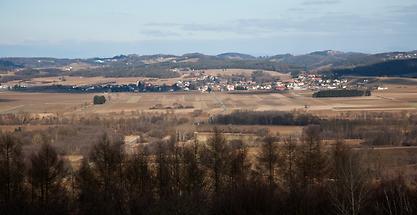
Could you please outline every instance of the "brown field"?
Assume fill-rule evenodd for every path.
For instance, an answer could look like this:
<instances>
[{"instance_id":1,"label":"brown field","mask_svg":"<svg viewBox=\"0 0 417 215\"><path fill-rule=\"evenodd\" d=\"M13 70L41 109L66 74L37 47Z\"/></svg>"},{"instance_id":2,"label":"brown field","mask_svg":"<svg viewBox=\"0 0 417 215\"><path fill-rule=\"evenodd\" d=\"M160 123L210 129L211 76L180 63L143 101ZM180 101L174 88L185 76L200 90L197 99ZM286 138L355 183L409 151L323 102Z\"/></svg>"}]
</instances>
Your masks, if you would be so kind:
<instances>
[{"instance_id":1,"label":"brown field","mask_svg":"<svg viewBox=\"0 0 417 215\"><path fill-rule=\"evenodd\" d=\"M51 127L54 127L51 125L0 125L0 131L7 132L12 132L18 129L22 129L24 131L36 131L45 130Z\"/></svg>"},{"instance_id":2,"label":"brown field","mask_svg":"<svg viewBox=\"0 0 417 215\"><path fill-rule=\"evenodd\" d=\"M231 112L235 110L276 111L287 111L300 110L323 116L333 116L345 112L372 111L392 111L396 112L409 111L415 112L417 108L417 84L399 84L391 83L383 85L389 89L382 91L373 91L373 95L369 97L339 98L311 98L312 91L291 91L285 94L274 93L258 94L231 94L220 92L211 93L189 92L163 93L104 93L108 101L103 105L92 105L93 94L30 93L0 91L0 114L11 113L28 113L38 118L62 115L76 115L85 116L96 114L107 116L113 116L117 113L127 115L139 112L164 112L171 111L178 115L189 116L197 110L201 110L201 115L195 119L205 120L212 115ZM373 168L386 168L391 172L383 171L385 175L398 172L411 175L417 171L417 159L415 155L416 148L410 147L401 147L399 148L377 148L367 151L372 160L376 160L379 162L372 162ZM265 130L282 135L300 135L304 127L296 126L262 126L254 125L248 126L240 125L226 126L218 126L226 131L225 135L228 140L241 139L251 147L249 153L254 154L258 148L256 144L260 141L256 131ZM68 84L79 84L79 85L112 81L119 83L134 83L139 78L130 78L104 79L99 77L89 78L69 77L64 81ZM182 126L184 130L192 131L197 130L197 140L204 142L211 134L208 127L198 126L189 123ZM25 131L39 131L48 129L50 125L6 125L0 127L0 131L12 131L20 127ZM160 104L166 107L174 104L178 103L184 106L193 106L189 109L166 109L150 110L153 106ZM363 151L367 148L361 145L361 140L345 140L350 145ZM59 80L59 78L32 79L39 84L47 84ZM76 167L79 163L79 158L76 154L71 159ZM178 79L170 79L174 83ZM229 74L236 71L228 70ZM208 71L213 73L220 71ZM166 80L155 80L161 82Z\"/></svg>"},{"instance_id":3,"label":"brown field","mask_svg":"<svg viewBox=\"0 0 417 215\"><path fill-rule=\"evenodd\" d=\"M184 72L181 77L176 78L162 79L142 77L104 77L100 76L96 77L69 76L50 77L34 78L26 81L18 80L11 81L3 84L10 86L18 84L24 84L32 86L46 86L55 84L76 86L91 85L108 83L125 84L130 84L135 83L138 81L143 81L155 84L173 84L181 80L187 79L190 73L191 72ZM254 70L242 69L229 69L224 71L220 69L211 69L209 70L204 70L205 74L210 75L238 75L242 74L248 77L251 75ZM291 75L272 71L263 71L274 77L277 77L283 80L289 79ZM6 74L1 74L4 76L10 76L14 75L13 71ZM199 72L198 70L193 72Z\"/></svg>"},{"instance_id":4,"label":"brown field","mask_svg":"<svg viewBox=\"0 0 417 215\"><path fill-rule=\"evenodd\" d=\"M130 84L135 83L138 81L143 81L152 83L157 84L172 84L182 79L182 77L177 78L163 79L159 79L143 77L85 77L77 76L79 77L71 76L64 76L60 77L50 77L34 78L27 81L16 80L5 83L5 85L12 86L19 83L28 85L33 86L46 86L55 84L77 86L93 85L109 83L122 84Z\"/></svg>"},{"instance_id":5,"label":"brown field","mask_svg":"<svg viewBox=\"0 0 417 215\"><path fill-rule=\"evenodd\" d=\"M78 110L84 104L92 103L91 102L92 95L86 94L70 94L48 93L27 93L9 92L0 92L0 113L19 113L23 112L34 113L38 114L41 113L69 113Z\"/></svg>"},{"instance_id":6,"label":"brown field","mask_svg":"<svg viewBox=\"0 0 417 215\"><path fill-rule=\"evenodd\" d=\"M173 109L174 113L183 114L191 113L195 110L201 110L209 115L223 113L227 113L236 110L244 110L267 111L271 110L282 111L286 111L301 110L327 116L342 112L361 111L417 111L417 85L386 85L389 90L381 91L374 91L372 96L366 97L342 98L311 98L312 91L292 91L287 94L274 93L262 94L231 94L220 92L211 93L189 92L163 93L104 93L108 101L105 105L92 105L92 99L95 94L71 94L49 93L24 93L6 91L0 92L0 113L17 113L21 112L38 113L58 113L62 114L77 113L82 114L97 113L102 114L118 112L145 111L167 111L165 110L150 110L150 108L158 104L165 106L171 106L175 103L194 107L189 109Z\"/></svg>"},{"instance_id":7,"label":"brown field","mask_svg":"<svg viewBox=\"0 0 417 215\"><path fill-rule=\"evenodd\" d=\"M299 136L302 132L303 126L292 126L270 125L216 125L217 128L223 131L229 132L231 136L243 136L247 135L252 136L259 131L266 130L275 135L276 134L284 136ZM205 139L211 134L212 129L212 125L201 125L196 129L201 137Z\"/></svg>"}]
</instances>

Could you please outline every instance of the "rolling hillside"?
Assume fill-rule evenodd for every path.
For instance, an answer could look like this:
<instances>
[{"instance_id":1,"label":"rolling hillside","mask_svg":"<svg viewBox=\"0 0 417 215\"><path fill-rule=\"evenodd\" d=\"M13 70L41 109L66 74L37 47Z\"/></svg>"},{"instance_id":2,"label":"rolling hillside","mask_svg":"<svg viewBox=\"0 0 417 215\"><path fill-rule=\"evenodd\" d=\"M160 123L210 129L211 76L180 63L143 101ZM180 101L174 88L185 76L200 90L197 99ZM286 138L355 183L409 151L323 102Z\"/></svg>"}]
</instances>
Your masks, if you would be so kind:
<instances>
[{"instance_id":1,"label":"rolling hillside","mask_svg":"<svg viewBox=\"0 0 417 215\"><path fill-rule=\"evenodd\" d=\"M390 60L383 62L370 65L362 66L346 69L342 69L331 71L336 76L378 76L401 77L417 77L417 59L406 59L404 60Z\"/></svg>"},{"instance_id":2,"label":"rolling hillside","mask_svg":"<svg viewBox=\"0 0 417 215\"><path fill-rule=\"evenodd\" d=\"M416 76L415 65L415 59L417 59L417 51L411 52L395 52L375 54L369 54L350 52L343 52L330 50L314 52L302 55L297 55L285 54L272 56L256 57L250 55L238 53L225 53L217 55L207 55L199 53L195 53L185 54L181 56L160 54L156 55L120 55L108 58L72 59L40 58L0 58L0 70L6 70L19 68L22 70L18 72L19 78L28 76L31 77L60 75L81 76L101 76L118 77L141 76L159 78L177 77L179 75L174 71L193 69L221 69L228 68L262 70L278 71L288 73L303 71L316 72L329 72L335 75L361 75L384 76Z\"/></svg>"}]
</instances>

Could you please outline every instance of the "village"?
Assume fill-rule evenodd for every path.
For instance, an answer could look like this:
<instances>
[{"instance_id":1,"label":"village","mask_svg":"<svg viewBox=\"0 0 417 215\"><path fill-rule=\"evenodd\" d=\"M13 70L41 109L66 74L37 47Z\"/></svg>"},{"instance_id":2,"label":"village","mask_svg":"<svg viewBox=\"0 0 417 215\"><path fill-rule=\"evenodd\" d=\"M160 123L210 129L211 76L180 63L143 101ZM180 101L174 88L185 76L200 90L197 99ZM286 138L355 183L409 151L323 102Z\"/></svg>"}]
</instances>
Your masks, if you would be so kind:
<instances>
[{"instance_id":1,"label":"village","mask_svg":"<svg viewBox=\"0 0 417 215\"><path fill-rule=\"evenodd\" d=\"M197 89L202 92L219 91L276 91L299 90L311 90L334 89L345 89L348 87L348 83L347 79L327 79L315 74L301 74L296 77L285 80L275 79L271 78L270 80L249 80L245 79L241 80L230 81L230 78L226 79L220 77L214 76L206 75L202 73L197 80L200 83L202 83ZM189 86L193 84L193 81L180 81L176 86L184 86L183 90L188 90ZM262 71L254 71L254 72L262 73Z\"/></svg>"},{"instance_id":2,"label":"village","mask_svg":"<svg viewBox=\"0 0 417 215\"><path fill-rule=\"evenodd\" d=\"M281 79L276 77L266 76L263 78L253 78L256 77L263 77L264 71L254 71L252 77L234 74L228 76L207 74L203 71L191 71L187 77L178 80L174 83L155 83L144 80L137 80L136 83L120 84L112 81L108 82L84 85L67 85L63 84L39 85L31 85L24 82L10 86L4 83L1 87L2 90L33 92L48 92L71 93L130 92L136 93L155 92L176 92L199 91L204 93L217 92L282 92L290 90L309 90L313 91L341 89L355 89L365 85L365 80L361 83L351 84L347 79L329 78L314 74L301 73L297 76L286 79Z\"/></svg>"}]
</instances>

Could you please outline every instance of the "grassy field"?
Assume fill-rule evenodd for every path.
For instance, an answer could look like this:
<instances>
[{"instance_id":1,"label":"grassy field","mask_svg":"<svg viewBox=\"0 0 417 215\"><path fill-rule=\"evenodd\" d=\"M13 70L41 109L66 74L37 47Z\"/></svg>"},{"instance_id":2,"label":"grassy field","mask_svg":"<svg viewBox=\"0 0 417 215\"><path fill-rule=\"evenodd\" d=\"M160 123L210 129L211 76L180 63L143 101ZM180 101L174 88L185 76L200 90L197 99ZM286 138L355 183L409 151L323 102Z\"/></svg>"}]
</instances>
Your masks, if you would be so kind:
<instances>
[{"instance_id":1,"label":"grassy field","mask_svg":"<svg viewBox=\"0 0 417 215\"><path fill-rule=\"evenodd\" d=\"M114 93L104 94L108 101L105 105L92 106L92 99L95 94L70 94L48 93L25 93L5 91L0 92L0 113L17 113L21 112L38 113L59 113L63 114L74 113L85 114L93 113L104 114L125 111L123 112L138 111L166 111L161 109L153 110L149 109L156 105L171 106L176 103L186 106L191 106L194 108L184 109L173 109L173 111L179 114L183 113L187 114L197 110L201 110L209 115L230 112L236 110L246 110L265 111L269 110L286 111L301 110L323 115L330 115L350 111L413 111L417 110L417 86L411 85L386 85L389 90L379 91L374 91L372 96L366 97L344 98L311 98L312 91L292 91L286 94L273 93L265 94L230 94L221 92L211 93L190 92L162 93Z\"/></svg>"},{"instance_id":2,"label":"grassy field","mask_svg":"<svg viewBox=\"0 0 417 215\"><path fill-rule=\"evenodd\" d=\"M199 70L191 72L191 71L182 72L181 76L177 78L162 79L142 77L105 77L101 76L95 77L67 76L46 77L38 78L33 78L29 80L15 80L3 84L11 86L18 84L23 84L33 86L46 86L55 84L77 86L91 85L107 83L126 84L130 84L135 83L138 81L144 81L149 83L158 84L166 84L170 85L176 83L177 81L184 80L191 78L191 73L196 74L203 71L207 75L220 76L243 75L250 78L253 70L245 69L230 69L226 70L216 69L210 69L208 70ZM263 71L274 77L278 78L282 80L286 80L290 78L289 74L280 73L275 71ZM6 74L1 74L4 76L12 76L14 75L13 71Z\"/></svg>"},{"instance_id":3,"label":"grassy field","mask_svg":"<svg viewBox=\"0 0 417 215\"><path fill-rule=\"evenodd\" d=\"M143 77L104 77L100 76L96 77L89 77L67 76L61 76L59 77L49 77L35 78L28 80L24 81L20 80L16 80L5 83L5 85L12 86L16 84L23 84L33 86L47 86L55 84L56 85L65 85L78 86L93 85L109 83L124 84L130 84L135 83L138 81L143 81L155 84L172 84L178 81L178 80L182 80L183 77L166 79L159 79Z\"/></svg>"},{"instance_id":4,"label":"grassy field","mask_svg":"<svg viewBox=\"0 0 417 215\"><path fill-rule=\"evenodd\" d=\"M4 91L0 92L0 113L28 113L39 118L51 116L65 115L90 116L94 114L113 117L119 114L127 116L140 112L173 112L179 116L192 116L199 111L198 117L194 116L195 120L205 120L209 117L218 114L229 113L235 110L274 111L287 111L300 110L326 117L335 116L343 112L376 111L413 112L417 111L417 85L396 83L399 80L389 81L384 80L384 85L389 90L373 91L372 96L366 97L342 98L311 98L312 91L293 91L283 94L276 93L258 94L231 94L224 92L207 93L193 92L159 93L106 93L107 102L103 105L92 105L94 94L30 93ZM379 148L365 151L373 161L374 169L385 168L390 171L380 171L386 174L403 173L408 176L417 171L417 158L415 154L416 148L402 147L404 148ZM257 131L267 130L274 134L300 136L303 127L297 126L224 125L218 127L226 132L225 136L229 140L241 139L251 147L250 152L255 154L260 141ZM195 125L191 122L182 126L184 131L196 131L197 139L203 143L211 136L210 125ZM0 127L0 131L12 131L20 127L26 131L39 131L48 129L51 125L5 125ZM156 105L161 105L165 107L172 107L175 103L192 107L185 109L150 109ZM81 84L104 80L97 78L82 79L87 82L77 82L77 78L73 77L65 81ZM349 140L348 143L354 147L364 149L360 140ZM135 78L117 80L129 82L135 80ZM78 165L79 157L74 157L74 165ZM47 81L46 77L36 81Z\"/></svg>"}]
</instances>

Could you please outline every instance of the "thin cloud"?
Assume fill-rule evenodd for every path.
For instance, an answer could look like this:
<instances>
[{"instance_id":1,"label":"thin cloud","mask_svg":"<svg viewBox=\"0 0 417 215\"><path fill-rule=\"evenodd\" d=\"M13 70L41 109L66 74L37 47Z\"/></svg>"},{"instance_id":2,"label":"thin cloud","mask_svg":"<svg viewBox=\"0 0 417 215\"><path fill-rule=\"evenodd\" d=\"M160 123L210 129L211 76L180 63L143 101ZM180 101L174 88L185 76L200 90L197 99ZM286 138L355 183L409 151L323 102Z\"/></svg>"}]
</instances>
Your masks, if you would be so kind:
<instances>
[{"instance_id":1,"label":"thin cloud","mask_svg":"<svg viewBox=\"0 0 417 215\"><path fill-rule=\"evenodd\" d=\"M388 11L398 14L403 15L413 15L417 14L417 4L413 4L413 5L406 6L402 6L390 7L389 6Z\"/></svg>"},{"instance_id":2,"label":"thin cloud","mask_svg":"<svg viewBox=\"0 0 417 215\"><path fill-rule=\"evenodd\" d=\"M297 7L293 7L295 8L289 8L288 11L293 12L301 12L305 11L305 8Z\"/></svg>"},{"instance_id":3,"label":"thin cloud","mask_svg":"<svg viewBox=\"0 0 417 215\"><path fill-rule=\"evenodd\" d=\"M145 23L144 26L149 27L176 27L184 25L180 23L168 22L148 22L150 23Z\"/></svg>"},{"instance_id":4,"label":"thin cloud","mask_svg":"<svg viewBox=\"0 0 417 215\"><path fill-rule=\"evenodd\" d=\"M153 37L163 38L168 37L174 37L181 36L180 34L172 31L153 30L152 30L144 30L139 32L141 33L141 34L146 36Z\"/></svg>"},{"instance_id":5,"label":"thin cloud","mask_svg":"<svg viewBox=\"0 0 417 215\"><path fill-rule=\"evenodd\" d=\"M238 19L220 23L156 23L148 24L147 27L152 27L158 30L163 26L166 31L166 27L170 26L169 30L175 32L181 33L182 36L186 37L188 36L210 38L226 37L247 38L258 38L291 35L354 35L359 36L379 34L383 33L388 34L394 34L405 33L415 35L417 31L413 27L413 21L417 16L408 13L396 14L393 13L389 16L364 15L335 13L328 13L321 16L315 17L294 19L290 18L268 19Z\"/></svg>"},{"instance_id":6,"label":"thin cloud","mask_svg":"<svg viewBox=\"0 0 417 215\"><path fill-rule=\"evenodd\" d=\"M303 2L303 5L311 6L320 5L331 5L340 3L340 1L338 0L314 0L310 1L307 1Z\"/></svg>"},{"instance_id":7,"label":"thin cloud","mask_svg":"<svg viewBox=\"0 0 417 215\"><path fill-rule=\"evenodd\" d=\"M229 25L215 24L183 24L182 27L183 30L188 31L215 31L220 32L230 31L230 28L233 27Z\"/></svg>"}]
</instances>

